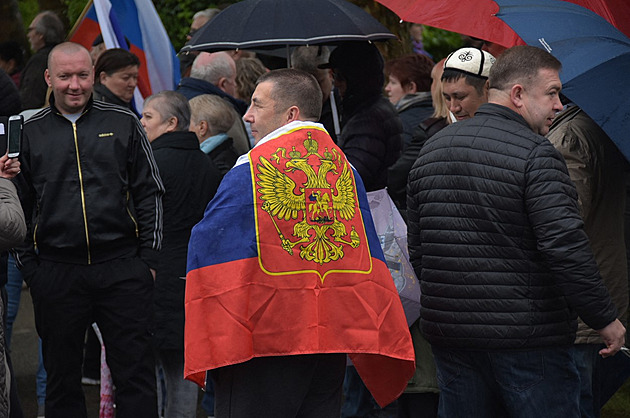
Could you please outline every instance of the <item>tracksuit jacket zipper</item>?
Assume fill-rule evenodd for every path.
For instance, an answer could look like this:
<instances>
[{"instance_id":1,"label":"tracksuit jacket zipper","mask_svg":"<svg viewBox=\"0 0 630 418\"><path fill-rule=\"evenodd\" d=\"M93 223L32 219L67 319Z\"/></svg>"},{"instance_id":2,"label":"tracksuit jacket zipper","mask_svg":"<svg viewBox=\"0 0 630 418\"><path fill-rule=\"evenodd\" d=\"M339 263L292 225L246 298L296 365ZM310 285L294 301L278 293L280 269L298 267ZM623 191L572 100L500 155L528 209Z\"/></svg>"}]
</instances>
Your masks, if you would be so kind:
<instances>
[{"instance_id":1,"label":"tracksuit jacket zipper","mask_svg":"<svg viewBox=\"0 0 630 418\"><path fill-rule=\"evenodd\" d=\"M87 219L87 215L83 179L81 161L79 151L78 139L76 127L76 123L72 123L77 164L80 188L83 216L85 233L87 250L87 264L91 264L90 242Z\"/></svg>"}]
</instances>

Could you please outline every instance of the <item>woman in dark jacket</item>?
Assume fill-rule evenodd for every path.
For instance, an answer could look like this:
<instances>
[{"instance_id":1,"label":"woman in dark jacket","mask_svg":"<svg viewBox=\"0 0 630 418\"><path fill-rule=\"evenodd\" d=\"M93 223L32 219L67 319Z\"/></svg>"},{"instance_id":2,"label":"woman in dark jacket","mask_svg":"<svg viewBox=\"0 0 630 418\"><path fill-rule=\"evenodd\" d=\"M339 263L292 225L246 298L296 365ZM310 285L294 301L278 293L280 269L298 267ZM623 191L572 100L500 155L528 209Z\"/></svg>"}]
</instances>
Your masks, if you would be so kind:
<instances>
[{"instance_id":1,"label":"woman in dark jacket","mask_svg":"<svg viewBox=\"0 0 630 418\"><path fill-rule=\"evenodd\" d=\"M425 55L410 54L387 61L385 65L385 74L387 81L384 91L391 103L395 106L403 125L403 152L411 140L414 130L421 122L430 117L434 110L432 104L431 91L431 72L434 65L433 61Z\"/></svg>"},{"instance_id":2,"label":"woman in dark jacket","mask_svg":"<svg viewBox=\"0 0 630 418\"><path fill-rule=\"evenodd\" d=\"M422 147L428 138L449 124L450 120L450 113L442 93L442 89L441 76L443 72L444 59L433 67L430 74L432 81L430 88L432 101L432 107L435 108L433 114L422 120L414 128L412 132L412 138L410 142L406 144L400 157L396 163L390 167L388 174L388 191L402 215L406 219L406 192L408 175Z\"/></svg>"},{"instance_id":3,"label":"woman in dark jacket","mask_svg":"<svg viewBox=\"0 0 630 418\"><path fill-rule=\"evenodd\" d=\"M219 172L212 162L201 152L195 133L189 132L190 108L185 96L172 91L164 91L148 98L145 102L141 122L147 134L165 189L163 200L163 246L155 261L157 266L154 295L154 339L158 363L163 368L166 385L166 410L162 417L196 417L198 387L194 384L183 379L184 361L184 303L187 249L192 227L202 218L206 205L215 194L219 181Z\"/></svg>"},{"instance_id":4,"label":"woman in dark jacket","mask_svg":"<svg viewBox=\"0 0 630 418\"><path fill-rule=\"evenodd\" d=\"M119 48L113 48L107 50L100 55L95 65L95 72L94 99L116 104L134 110L132 103L135 89L138 83L138 76L140 64L139 58L129 51Z\"/></svg>"}]
</instances>

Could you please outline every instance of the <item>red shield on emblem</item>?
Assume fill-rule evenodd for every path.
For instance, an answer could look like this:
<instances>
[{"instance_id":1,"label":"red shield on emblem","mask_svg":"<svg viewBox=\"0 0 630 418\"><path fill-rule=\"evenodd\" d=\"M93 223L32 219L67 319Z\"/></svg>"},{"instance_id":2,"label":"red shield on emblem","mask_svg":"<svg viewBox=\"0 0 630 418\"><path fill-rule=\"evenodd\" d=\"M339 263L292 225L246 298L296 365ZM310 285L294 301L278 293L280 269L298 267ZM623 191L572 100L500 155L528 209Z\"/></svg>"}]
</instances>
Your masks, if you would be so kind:
<instances>
[{"instance_id":1,"label":"red shield on emblem","mask_svg":"<svg viewBox=\"0 0 630 418\"><path fill-rule=\"evenodd\" d=\"M308 224L315 225L331 225L334 221L335 217L333 207L331 189L325 188L306 188L304 194L306 201L306 220Z\"/></svg>"}]
</instances>

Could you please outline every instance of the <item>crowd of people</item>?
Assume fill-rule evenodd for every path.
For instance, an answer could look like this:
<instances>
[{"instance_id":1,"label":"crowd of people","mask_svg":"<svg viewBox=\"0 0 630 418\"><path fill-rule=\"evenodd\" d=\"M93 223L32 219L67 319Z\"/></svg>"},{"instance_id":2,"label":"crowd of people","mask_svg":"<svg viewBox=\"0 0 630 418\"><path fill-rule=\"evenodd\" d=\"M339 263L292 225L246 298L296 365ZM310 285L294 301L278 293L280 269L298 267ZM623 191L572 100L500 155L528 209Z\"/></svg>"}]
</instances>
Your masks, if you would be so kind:
<instances>
[{"instance_id":1,"label":"crowd of people","mask_svg":"<svg viewBox=\"0 0 630 418\"><path fill-rule=\"evenodd\" d=\"M111 371L117 418L197 417L199 403L208 417L388 417L409 418L460 417L599 417L601 408L630 374L623 356L629 300L625 223L628 162L594 120L562 94L561 63L545 50L529 46L491 49L472 42L436 62L423 48L420 24L411 26L414 52L386 61L374 43L356 42L293 48L290 70L269 68L255 53L244 51L203 52L181 55L181 80L173 91L154 92L139 110L134 103L141 61L125 48L106 49L100 35L89 49L65 40L64 26L56 14L46 10L35 17L27 29L32 55L27 62L17 42L0 43L0 117L22 114L25 119L19 158L0 157L0 242L3 289L0 314L0 418L23 416L10 358L11 337L24 281L30 290L39 342L37 385L38 418L88 417L82 384L99 384L103 367ZM421 311L409 324L388 268L393 268L376 231L368 203L370 193L385 189L407 225L409 258L421 287ZM194 15L187 40L220 11L209 8Z\"/></svg>"}]
</instances>

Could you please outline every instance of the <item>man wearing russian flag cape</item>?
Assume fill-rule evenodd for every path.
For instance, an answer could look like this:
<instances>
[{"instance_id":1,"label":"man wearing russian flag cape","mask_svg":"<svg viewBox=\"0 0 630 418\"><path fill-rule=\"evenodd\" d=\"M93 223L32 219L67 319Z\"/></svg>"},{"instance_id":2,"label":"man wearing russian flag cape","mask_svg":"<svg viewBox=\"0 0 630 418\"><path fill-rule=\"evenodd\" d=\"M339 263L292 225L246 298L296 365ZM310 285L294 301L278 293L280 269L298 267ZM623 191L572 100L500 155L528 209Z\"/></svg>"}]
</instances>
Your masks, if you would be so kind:
<instances>
[{"instance_id":1,"label":"man wearing russian flag cape","mask_svg":"<svg viewBox=\"0 0 630 418\"><path fill-rule=\"evenodd\" d=\"M284 69L270 72L260 77L245 119L251 123L254 138L258 141L254 149L240 158L224 179L215 197L207 207L203 220L193 229L189 245L186 299L185 358L185 377L203 386L208 369L215 385L217 417L290 417L294 416L339 417L347 353L378 403L383 406L395 400L403 391L414 370L414 352L402 307L376 235L362 182L343 154L318 121L321 105L321 91L314 77L300 71Z\"/></svg>"}]
</instances>

